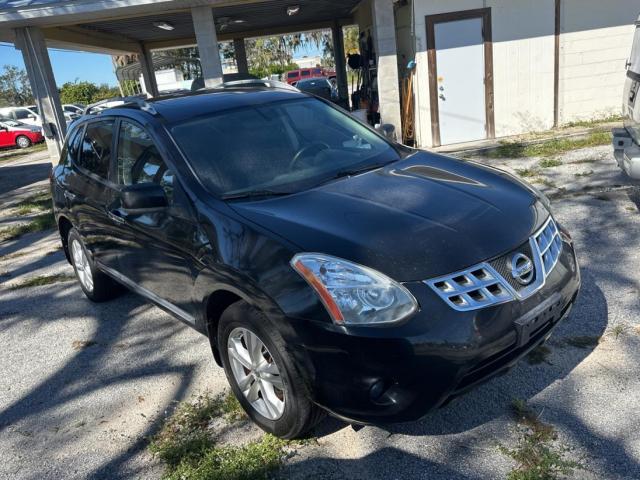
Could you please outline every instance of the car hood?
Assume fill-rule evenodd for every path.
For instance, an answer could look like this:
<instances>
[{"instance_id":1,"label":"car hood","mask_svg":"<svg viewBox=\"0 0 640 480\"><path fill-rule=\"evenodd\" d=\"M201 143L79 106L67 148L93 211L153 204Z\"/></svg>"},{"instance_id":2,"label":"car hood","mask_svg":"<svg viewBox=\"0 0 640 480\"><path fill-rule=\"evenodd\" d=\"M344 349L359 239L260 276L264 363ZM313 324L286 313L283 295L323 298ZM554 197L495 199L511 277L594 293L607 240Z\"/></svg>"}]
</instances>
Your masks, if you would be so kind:
<instances>
[{"instance_id":1,"label":"car hood","mask_svg":"<svg viewBox=\"0 0 640 480\"><path fill-rule=\"evenodd\" d=\"M237 202L230 204L240 215L294 243L303 251L324 253L351 260L378 270L399 281L422 280L457 271L508 252L524 243L549 215L534 191L507 173L492 168L424 152L419 152L384 168L329 183L301 193L259 201Z\"/></svg>"},{"instance_id":2,"label":"car hood","mask_svg":"<svg viewBox=\"0 0 640 480\"><path fill-rule=\"evenodd\" d=\"M15 127L9 127L9 131L18 132L25 132L25 131L33 133L40 133L41 129L41 128L37 126L21 125L23 126Z\"/></svg>"}]
</instances>

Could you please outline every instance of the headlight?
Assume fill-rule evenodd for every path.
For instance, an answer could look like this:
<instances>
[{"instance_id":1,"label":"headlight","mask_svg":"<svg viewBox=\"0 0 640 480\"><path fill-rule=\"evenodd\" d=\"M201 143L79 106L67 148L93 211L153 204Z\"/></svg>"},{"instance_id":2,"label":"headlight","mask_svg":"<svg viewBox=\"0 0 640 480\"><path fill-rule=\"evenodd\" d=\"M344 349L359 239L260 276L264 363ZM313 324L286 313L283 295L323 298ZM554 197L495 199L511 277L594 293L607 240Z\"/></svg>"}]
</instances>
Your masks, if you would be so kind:
<instances>
[{"instance_id":1,"label":"headlight","mask_svg":"<svg viewBox=\"0 0 640 480\"><path fill-rule=\"evenodd\" d=\"M417 310L418 306L416 300L406 288L375 270L341 259L327 255L312 253L296 254L291 261L292 266L309 284L316 291L334 322L340 325L368 325L385 324L402 320Z\"/></svg>"}]
</instances>

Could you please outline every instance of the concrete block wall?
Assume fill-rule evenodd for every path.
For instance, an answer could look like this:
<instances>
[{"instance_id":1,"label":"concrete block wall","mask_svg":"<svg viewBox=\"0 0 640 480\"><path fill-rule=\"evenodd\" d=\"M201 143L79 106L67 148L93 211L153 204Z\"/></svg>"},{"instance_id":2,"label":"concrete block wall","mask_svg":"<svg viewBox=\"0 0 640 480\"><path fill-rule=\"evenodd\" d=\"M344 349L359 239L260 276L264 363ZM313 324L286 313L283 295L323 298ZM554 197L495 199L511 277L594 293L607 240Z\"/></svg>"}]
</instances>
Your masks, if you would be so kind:
<instances>
[{"instance_id":1,"label":"concrete block wall","mask_svg":"<svg viewBox=\"0 0 640 480\"><path fill-rule=\"evenodd\" d=\"M634 22L640 12L640 2L636 0L562 0L562 11L560 53L560 74L559 119L560 124L583 120L588 120L620 114L625 80L625 64L630 55L634 29Z\"/></svg>"}]
</instances>

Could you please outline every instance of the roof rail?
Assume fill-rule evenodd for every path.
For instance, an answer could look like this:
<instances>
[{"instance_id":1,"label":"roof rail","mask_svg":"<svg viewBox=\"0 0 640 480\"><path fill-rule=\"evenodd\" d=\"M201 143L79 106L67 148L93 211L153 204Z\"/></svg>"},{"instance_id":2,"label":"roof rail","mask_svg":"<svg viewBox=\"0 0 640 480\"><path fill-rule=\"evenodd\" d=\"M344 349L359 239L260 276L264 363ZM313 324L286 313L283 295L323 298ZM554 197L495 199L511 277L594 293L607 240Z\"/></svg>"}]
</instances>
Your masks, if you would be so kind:
<instances>
[{"instance_id":1,"label":"roof rail","mask_svg":"<svg viewBox=\"0 0 640 480\"><path fill-rule=\"evenodd\" d=\"M129 96L123 97L119 96L117 97L113 97L96 102L85 107L83 114L86 115L90 114L91 110L102 105L114 102L123 102L113 107L136 106L142 110L154 115L158 114L157 113L156 109L144 98L140 96ZM105 107L108 108L113 108L111 107Z\"/></svg>"},{"instance_id":2,"label":"roof rail","mask_svg":"<svg viewBox=\"0 0 640 480\"><path fill-rule=\"evenodd\" d=\"M270 80L254 79L247 79L243 80L237 80L233 81L225 82L214 87L223 89L230 88L241 88L262 87L287 90L299 92L298 89L286 83L277 81Z\"/></svg>"}]
</instances>

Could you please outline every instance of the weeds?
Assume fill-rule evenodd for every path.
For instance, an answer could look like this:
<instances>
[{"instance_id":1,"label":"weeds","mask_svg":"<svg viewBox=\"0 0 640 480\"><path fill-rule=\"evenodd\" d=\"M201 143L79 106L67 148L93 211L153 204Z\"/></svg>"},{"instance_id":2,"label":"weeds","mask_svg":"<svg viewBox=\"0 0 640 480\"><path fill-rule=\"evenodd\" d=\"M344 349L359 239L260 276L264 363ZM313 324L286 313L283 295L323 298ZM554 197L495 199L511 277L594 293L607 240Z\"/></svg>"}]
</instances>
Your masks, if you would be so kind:
<instances>
[{"instance_id":1,"label":"weeds","mask_svg":"<svg viewBox=\"0 0 640 480\"><path fill-rule=\"evenodd\" d=\"M51 210L52 206L52 200L51 195L48 191L44 191L26 198L15 205L18 215L26 215L35 212L41 212Z\"/></svg>"},{"instance_id":2,"label":"weeds","mask_svg":"<svg viewBox=\"0 0 640 480\"><path fill-rule=\"evenodd\" d=\"M533 168L526 168L522 169L517 169L515 170L516 172L519 176L524 178L529 177L533 177L539 174L540 173L537 169Z\"/></svg>"},{"instance_id":3,"label":"weeds","mask_svg":"<svg viewBox=\"0 0 640 480\"><path fill-rule=\"evenodd\" d=\"M600 131L591 133L583 137L555 138L537 143L529 144L522 142L505 142L495 149L486 153L489 158L513 158L536 157L550 157L577 149L602 145L610 143L611 137L609 131Z\"/></svg>"},{"instance_id":4,"label":"weeds","mask_svg":"<svg viewBox=\"0 0 640 480\"><path fill-rule=\"evenodd\" d=\"M47 149L45 141L44 143L37 144L25 149L17 149L0 154L0 162L8 161L9 160L32 153Z\"/></svg>"},{"instance_id":5,"label":"weeds","mask_svg":"<svg viewBox=\"0 0 640 480\"><path fill-rule=\"evenodd\" d=\"M590 176L594 174L594 171L592 170L587 171L578 173L575 174L576 177L585 177Z\"/></svg>"},{"instance_id":6,"label":"weeds","mask_svg":"<svg viewBox=\"0 0 640 480\"><path fill-rule=\"evenodd\" d=\"M11 285L9 287L10 290L15 290L33 287L38 286L43 286L73 280L75 277L65 274L55 274L51 275L43 275L30 278L22 282Z\"/></svg>"},{"instance_id":7,"label":"weeds","mask_svg":"<svg viewBox=\"0 0 640 480\"><path fill-rule=\"evenodd\" d=\"M546 158L548 159L543 159L539 164L541 168L551 168L558 167L562 165L563 165L562 161L556 158Z\"/></svg>"},{"instance_id":8,"label":"weeds","mask_svg":"<svg viewBox=\"0 0 640 480\"><path fill-rule=\"evenodd\" d=\"M597 346L601 342L601 337L597 336L578 336L570 337L563 340L566 344L577 348L584 349Z\"/></svg>"},{"instance_id":9,"label":"weeds","mask_svg":"<svg viewBox=\"0 0 640 480\"><path fill-rule=\"evenodd\" d=\"M591 127L595 127L601 124L606 123L619 122L623 120L623 117L616 115L611 115L604 118L570 122L562 125L563 128L584 127L588 128Z\"/></svg>"},{"instance_id":10,"label":"weeds","mask_svg":"<svg viewBox=\"0 0 640 480\"><path fill-rule=\"evenodd\" d=\"M616 340L617 339L621 336L627 334L629 329L629 326L625 324L621 323L615 325L609 329L608 334L614 336Z\"/></svg>"},{"instance_id":11,"label":"weeds","mask_svg":"<svg viewBox=\"0 0 640 480\"><path fill-rule=\"evenodd\" d=\"M510 457L516 462L516 466L508 475L508 480L554 480L570 474L575 470L584 468L579 463L565 458L566 453L570 450L566 447L557 445L557 434L554 428L540 420L540 415L535 413L523 400L516 399L512 404L512 411L518 424L519 438L517 445L512 449L499 444L500 452Z\"/></svg>"},{"instance_id":12,"label":"weeds","mask_svg":"<svg viewBox=\"0 0 640 480\"><path fill-rule=\"evenodd\" d=\"M527 360L530 365L537 365L543 363L549 363L548 358L552 352L550 348L544 345L539 345L527 355Z\"/></svg>"},{"instance_id":13,"label":"weeds","mask_svg":"<svg viewBox=\"0 0 640 480\"><path fill-rule=\"evenodd\" d=\"M51 229L55 227L55 220L53 214L49 212L35 217L28 223L21 224L1 229L0 230L0 242L12 240L16 239L25 234L47 230Z\"/></svg>"}]
</instances>

